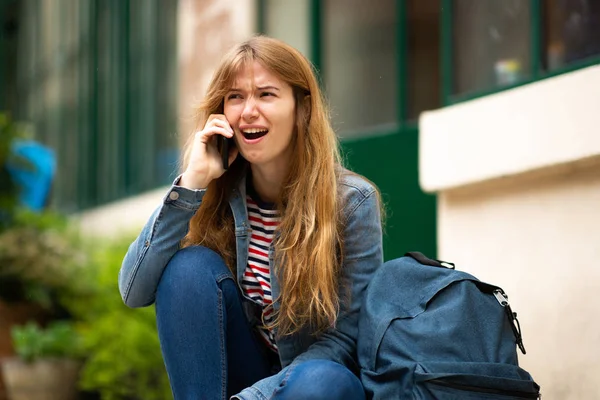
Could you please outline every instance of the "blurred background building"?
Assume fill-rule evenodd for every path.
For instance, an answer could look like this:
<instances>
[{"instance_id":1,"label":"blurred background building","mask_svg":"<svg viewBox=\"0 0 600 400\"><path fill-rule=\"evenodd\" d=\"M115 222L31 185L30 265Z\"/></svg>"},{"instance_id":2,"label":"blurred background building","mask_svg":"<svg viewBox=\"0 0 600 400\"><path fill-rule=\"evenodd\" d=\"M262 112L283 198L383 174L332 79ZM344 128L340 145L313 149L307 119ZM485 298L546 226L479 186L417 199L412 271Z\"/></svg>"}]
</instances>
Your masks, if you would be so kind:
<instances>
[{"instance_id":1,"label":"blurred background building","mask_svg":"<svg viewBox=\"0 0 600 400\"><path fill-rule=\"evenodd\" d=\"M600 271L594 264L600 257L600 2L595 0L9 0L0 0L0 109L9 110L16 119L30 123L38 140L56 150L58 166L51 202L54 207L80 217L85 231L110 235L118 230L138 229L165 193L165 188L177 174L181 144L195 129L193 113L221 56L229 46L256 33L266 33L296 46L314 63L331 104L334 126L339 134L349 166L373 180L382 190L388 211L385 244L386 260L416 249L457 263L459 267L505 288L519 313L529 354L521 360L541 384L545 399L600 398L596 377L600 372L600 323L593 318L600 303L592 294L600 288Z\"/></svg>"}]
</instances>

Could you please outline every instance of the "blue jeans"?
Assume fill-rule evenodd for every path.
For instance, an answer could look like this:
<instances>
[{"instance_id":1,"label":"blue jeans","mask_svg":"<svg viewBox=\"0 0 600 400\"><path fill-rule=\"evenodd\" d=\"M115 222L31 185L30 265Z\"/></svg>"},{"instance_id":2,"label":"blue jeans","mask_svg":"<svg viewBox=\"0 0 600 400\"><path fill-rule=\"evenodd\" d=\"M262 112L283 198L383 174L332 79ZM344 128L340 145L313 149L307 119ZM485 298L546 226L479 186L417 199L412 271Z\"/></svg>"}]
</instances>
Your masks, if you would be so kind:
<instances>
[{"instance_id":1,"label":"blue jeans","mask_svg":"<svg viewBox=\"0 0 600 400\"><path fill-rule=\"evenodd\" d=\"M244 313L241 296L233 276L218 254L206 248L198 246L180 250L172 257L162 275L156 294L156 310L158 331L163 357L175 400L226 399L260 380L273 374L273 362L266 348L253 332ZM270 398L276 400L305 399L364 399L364 391L358 378L342 365L327 360L312 360L297 365L290 370Z\"/></svg>"}]
</instances>

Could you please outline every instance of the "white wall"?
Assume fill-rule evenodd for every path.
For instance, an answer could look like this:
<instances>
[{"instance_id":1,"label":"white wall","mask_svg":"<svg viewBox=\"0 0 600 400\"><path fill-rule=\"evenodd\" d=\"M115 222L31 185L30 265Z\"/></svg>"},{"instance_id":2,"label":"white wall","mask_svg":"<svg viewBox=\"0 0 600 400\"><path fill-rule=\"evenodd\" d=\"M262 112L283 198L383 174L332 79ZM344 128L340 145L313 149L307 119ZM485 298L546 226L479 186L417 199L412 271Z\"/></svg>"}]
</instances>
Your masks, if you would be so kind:
<instances>
[{"instance_id":1,"label":"white wall","mask_svg":"<svg viewBox=\"0 0 600 400\"><path fill-rule=\"evenodd\" d=\"M426 114L421 119L420 179L424 190L438 193L438 257L457 262L458 268L473 273L481 279L500 285L507 291L514 309L518 313L528 354L519 359L541 385L544 399L600 399L600 385L596 382L600 372L600 321L596 317L600 309L600 213L600 65Z\"/></svg>"},{"instance_id":2,"label":"white wall","mask_svg":"<svg viewBox=\"0 0 600 400\"><path fill-rule=\"evenodd\" d=\"M132 197L101 206L91 210L86 211L74 217L78 222L83 234L88 236L92 236L112 238L118 237L123 234L130 234L139 232L151 215L154 210L160 205L169 187L164 187Z\"/></svg>"},{"instance_id":3,"label":"white wall","mask_svg":"<svg viewBox=\"0 0 600 400\"><path fill-rule=\"evenodd\" d=\"M568 163L600 154L600 65L559 76L522 87L438 110L423 113L420 120L420 182L424 190L433 192L549 167L553 165Z\"/></svg>"},{"instance_id":4,"label":"white wall","mask_svg":"<svg viewBox=\"0 0 600 400\"><path fill-rule=\"evenodd\" d=\"M179 130L182 144L195 129L195 113L197 106L204 96L214 70L227 50L236 43L247 39L254 33L256 26L256 9L255 0L212 0L208 1L188 0L179 0L178 15L178 31L179 115Z\"/></svg>"}]
</instances>

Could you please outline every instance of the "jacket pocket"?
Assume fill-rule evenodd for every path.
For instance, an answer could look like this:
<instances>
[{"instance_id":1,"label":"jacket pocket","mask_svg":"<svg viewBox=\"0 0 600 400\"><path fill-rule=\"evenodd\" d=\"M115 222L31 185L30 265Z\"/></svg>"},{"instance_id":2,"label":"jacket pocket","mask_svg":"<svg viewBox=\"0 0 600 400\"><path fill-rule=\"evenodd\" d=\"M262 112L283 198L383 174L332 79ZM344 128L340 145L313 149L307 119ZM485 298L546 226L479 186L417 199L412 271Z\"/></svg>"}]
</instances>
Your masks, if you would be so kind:
<instances>
[{"instance_id":1,"label":"jacket pocket","mask_svg":"<svg viewBox=\"0 0 600 400\"><path fill-rule=\"evenodd\" d=\"M515 365L488 363L472 363L428 362L417 365L414 374L414 384L413 391L415 399L435 399L444 400L467 399L498 400L517 400L536 399L540 398L539 387L526 371Z\"/></svg>"}]
</instances>

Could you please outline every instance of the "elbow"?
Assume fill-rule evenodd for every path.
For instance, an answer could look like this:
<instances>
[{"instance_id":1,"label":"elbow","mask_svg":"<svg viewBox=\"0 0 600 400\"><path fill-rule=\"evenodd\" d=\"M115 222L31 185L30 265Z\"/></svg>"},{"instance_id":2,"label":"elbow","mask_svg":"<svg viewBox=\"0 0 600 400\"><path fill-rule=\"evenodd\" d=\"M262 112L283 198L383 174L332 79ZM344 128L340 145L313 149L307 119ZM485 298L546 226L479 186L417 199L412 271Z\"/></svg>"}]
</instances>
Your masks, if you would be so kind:
<instances>
[{"instance_id":1,"label":"elbow","mask_svg":"<svg viewBox=\"0 0 600 400\"><path fill-rule=\"evenodd\" d=\"M122 300L125 305L131 308L139 308L148 305L148 301L143 301L139 288L138 289L139 283L135 278L134 257L132 257L131 248L123 259L123 262L118 274L118 286L120 295Z\"/></svg>"},{"instance_id":2,"label":"elbow","mask_svg":"<svg viewBox=\"0 0 600 400\"><path fill-rule=\"evenodd\" d=\"M122 299L124 304L130 308L140 308L148 306L153 304L154 300L150 299L142 298L141 296L137 296L129 290L130 291L126 291L120 290Z\"/></svg>"},{"instance_id":3,"label":"elbow","mask_svg":"<svg viewBox=\"0 0 600 400\"><path fill-rule=\"evenodd\" d=\"M134 282L128 282L125 277L120 271L118 279L118 284L120 295L122 300L125 305L131 308L139 308L144 307L150 305L154 302L153 298L149 299L137 290L136 290Z\"/></svg>"},{"instance_id":4,"label":"elbow","mask_svg":"<svg viewBox=\"0 0 600 400\"><path fill-rule=\"evenodd\" d=\"M123 295L122 296L121 295L123 302L127 307L132 308L137 308L142 307L135 302L136 301L131 301L130 298L127 297Z\"/></svg>"},{"instance_id":5,"label":"elbow","mask_svg":"<svg viewBox=\"0 0 600 400\"><path fill-rule=\"evenodd\" d=\"M133 295L132 297L130 291L125 287L122 284L121 279L119 279L119 290L121 297L122 300L125 305L131 308L136 308L140 307L140 306Z\"/></svg>"},{"instance_id":6,"label":"elbow","mask_svg":"<svg viewBox=\"0 0 600 400\"><path fill-rule=\"evenodd\" d=\"M130 308L134 309L137 308L142 308L147 306L151 304L152 303L147 303L139 302L128 300L124 300L124 304Z\"/></svg>"}]
</instances>

